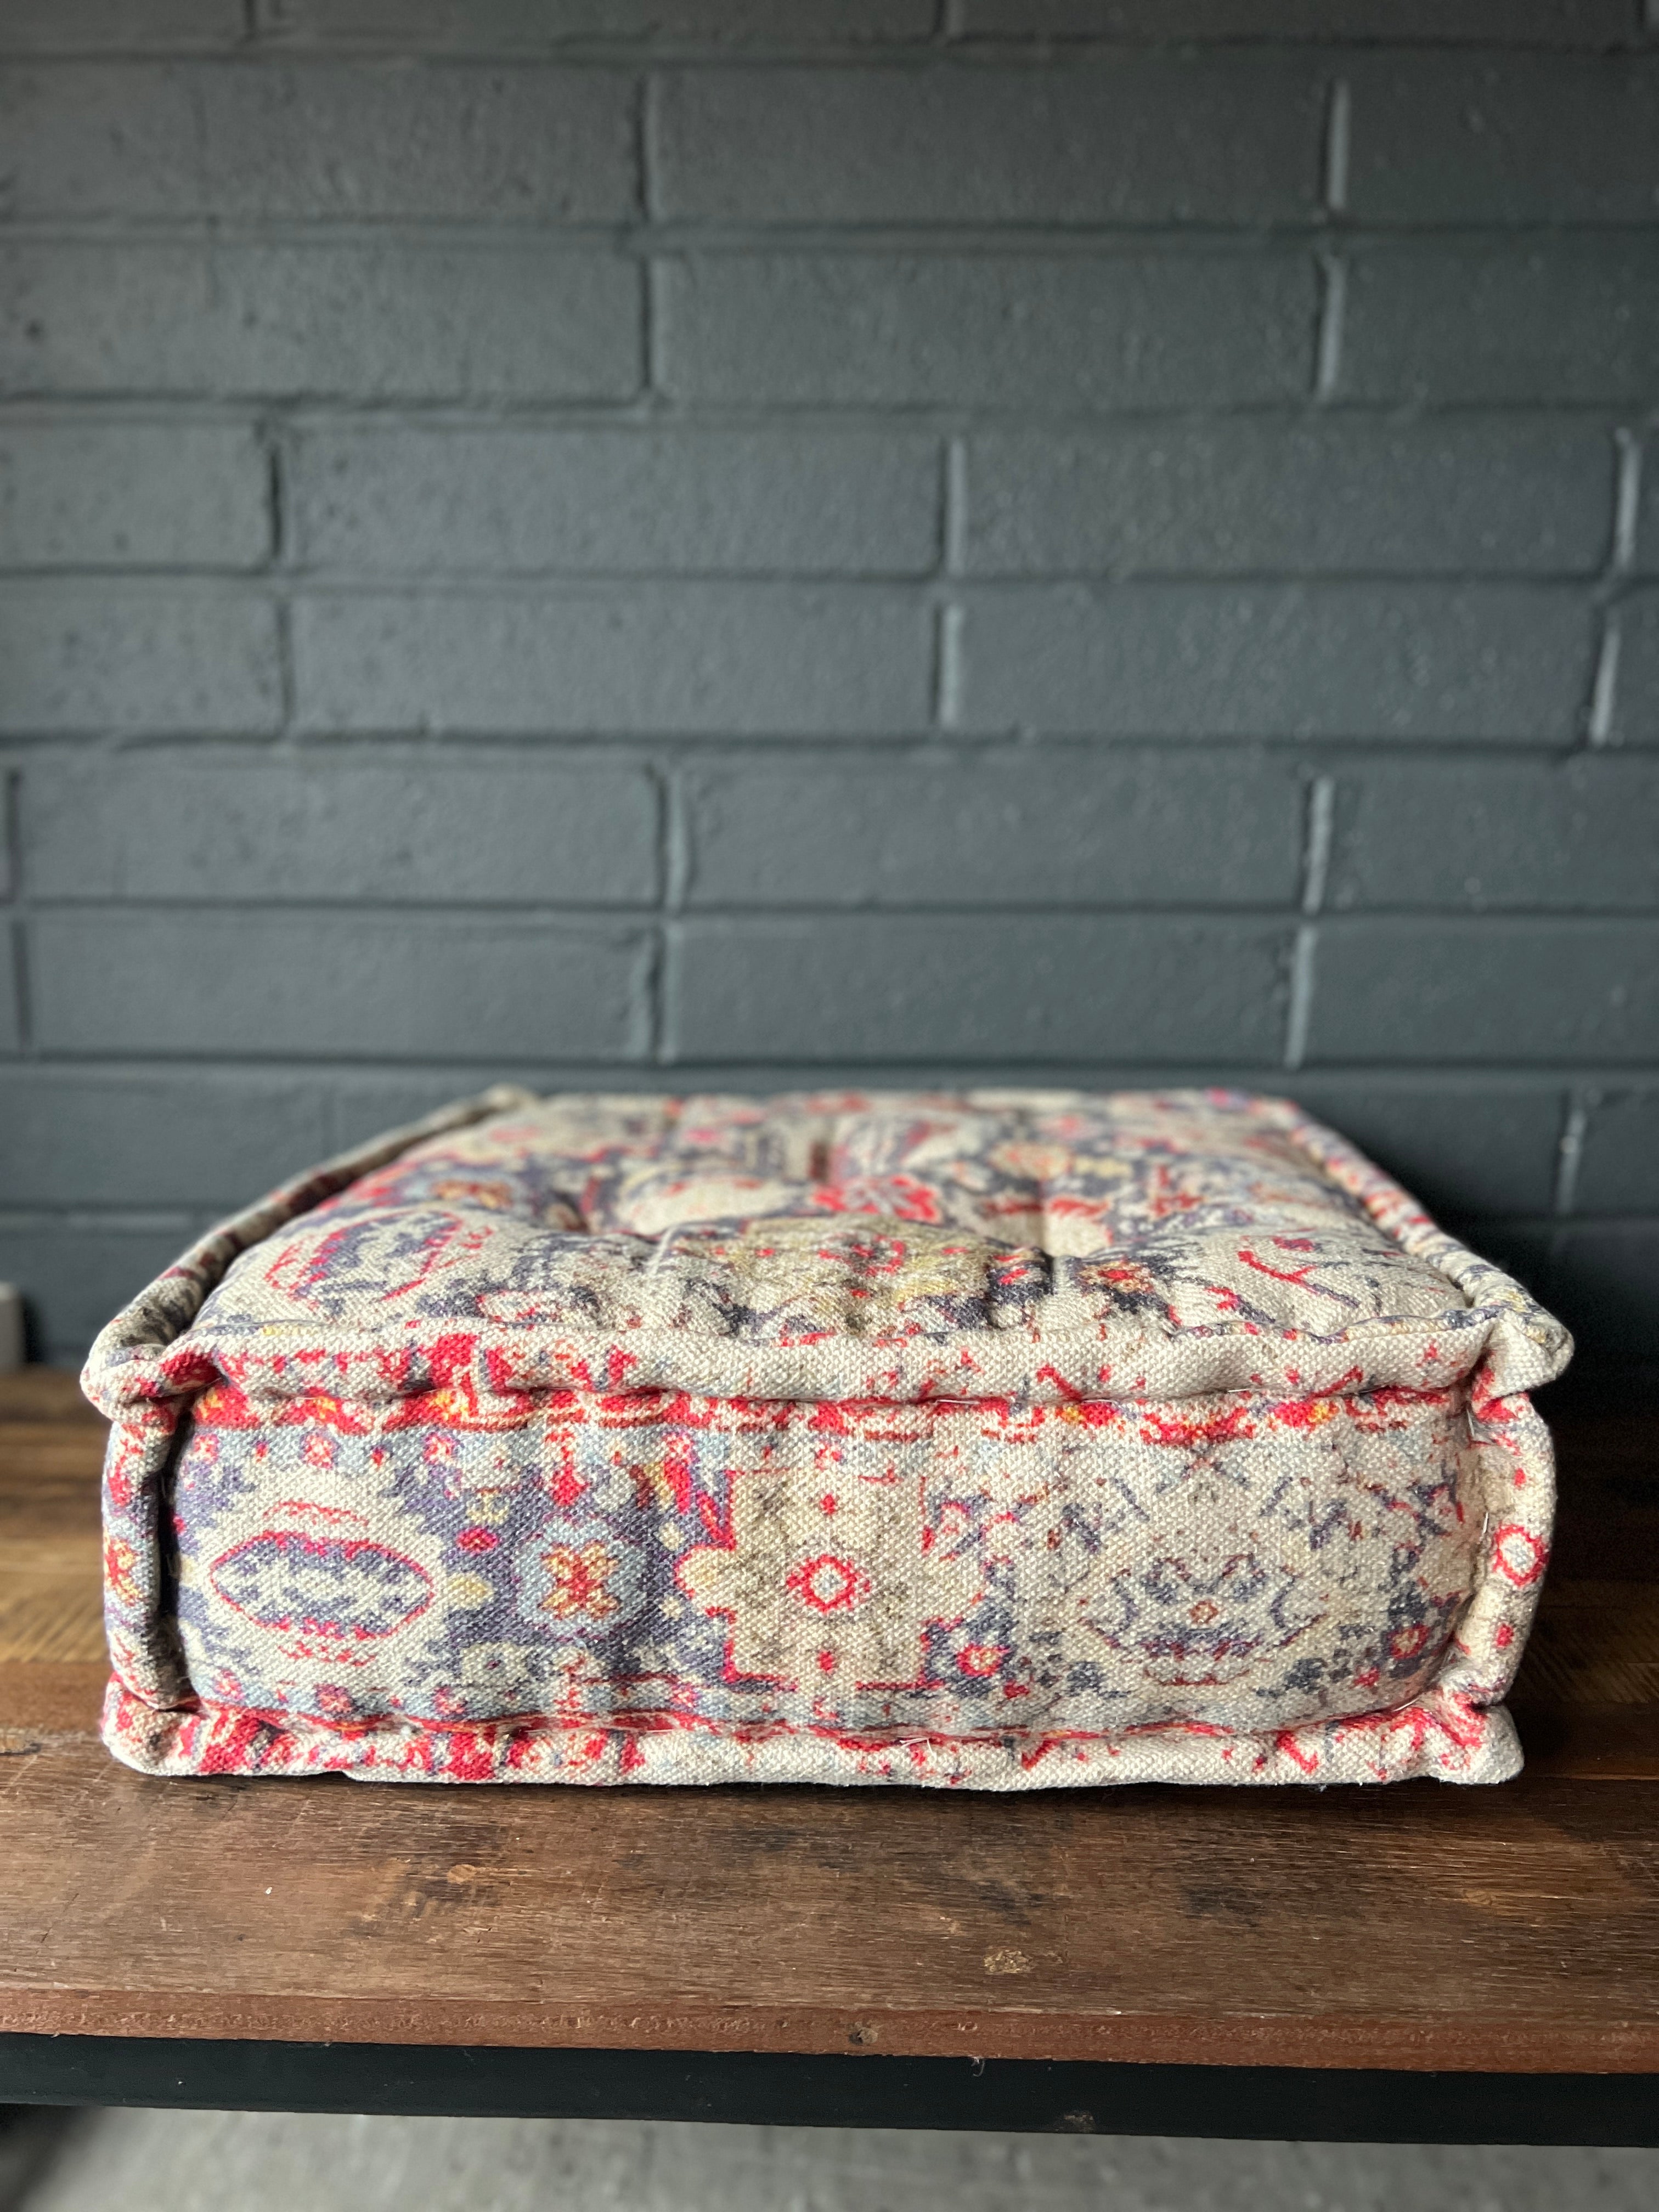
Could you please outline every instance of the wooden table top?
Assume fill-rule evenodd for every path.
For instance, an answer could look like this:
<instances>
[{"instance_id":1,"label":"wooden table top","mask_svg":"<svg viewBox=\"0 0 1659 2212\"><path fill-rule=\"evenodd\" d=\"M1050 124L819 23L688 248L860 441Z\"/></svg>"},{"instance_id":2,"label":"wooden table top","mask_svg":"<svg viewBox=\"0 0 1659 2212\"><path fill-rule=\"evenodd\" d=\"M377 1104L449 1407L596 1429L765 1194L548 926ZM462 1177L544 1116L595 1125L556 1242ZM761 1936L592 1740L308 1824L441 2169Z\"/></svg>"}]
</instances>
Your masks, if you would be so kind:
<instances>
[{"instance_id":1,"label":"wooden table top","mask_svg":"<svg viewBox=\"0 0 1659 2212\"><path fill-rule=\"evenodd\" d=\"M0 2030L59 2034L730 2051L928 2054L1247 2065L1545 2072L1659 2072L1659 1449L1639 1422L1584 1421L1560 1433L1564 1499L1558 1557L1515 1705L1529 1765L1520 1780L1493 1790L1421 1784L1320 1791L1136 1788L1006 1797L890 1790L440 1788L361 1785L338 1777L289 1781L144 1779L112 1761L94 1733L104 1670L99 1606L97 1475L103 1431L66 1376L39 1369L0 1382Z\"/></svg>"}]
</instances>

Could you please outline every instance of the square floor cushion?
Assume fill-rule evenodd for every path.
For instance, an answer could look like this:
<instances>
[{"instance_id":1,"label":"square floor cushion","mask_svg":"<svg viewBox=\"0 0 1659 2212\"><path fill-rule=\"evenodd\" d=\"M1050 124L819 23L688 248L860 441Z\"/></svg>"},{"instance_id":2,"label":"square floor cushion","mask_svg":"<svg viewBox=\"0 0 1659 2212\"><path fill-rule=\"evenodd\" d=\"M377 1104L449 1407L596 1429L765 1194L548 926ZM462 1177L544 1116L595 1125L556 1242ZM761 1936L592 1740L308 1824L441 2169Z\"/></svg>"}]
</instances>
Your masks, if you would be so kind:
<instances>
[{"instance_id":1,"label":"square floor cushion","mask_svg":"<svg viewBox=\"0 0 1659 2212\"><path fill-rule=\"evenodd\" d=\"M85 1383L113 1424L106 1483L109 1747L147 1773L292 1775L325 1770L398 1781L910 1784L1004 1789L1157 1781L1245 1784L1504 1779L1520 1763L1504 1698L1534 1607L1553 1518L1550 1443L1525 1394L1565 1366L1570 1341L1516 1284L1437 1230L1395 1183L1290 1104L1233 1094L1007 1091L770 1098L485 1095L316 1170L204 1239L99 1338Z\"/></svg>"}]
</instances>

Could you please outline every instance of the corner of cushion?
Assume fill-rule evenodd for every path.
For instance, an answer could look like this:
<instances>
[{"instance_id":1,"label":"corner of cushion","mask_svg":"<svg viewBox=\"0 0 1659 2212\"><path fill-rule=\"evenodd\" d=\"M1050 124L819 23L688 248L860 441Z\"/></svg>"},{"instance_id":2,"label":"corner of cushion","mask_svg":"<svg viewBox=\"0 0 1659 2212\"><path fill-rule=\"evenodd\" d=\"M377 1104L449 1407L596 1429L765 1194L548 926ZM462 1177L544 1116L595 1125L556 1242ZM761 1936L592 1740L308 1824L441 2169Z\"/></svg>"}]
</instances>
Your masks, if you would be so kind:
<instances>
[{"instance_id":1,"label":"corner of cushion","mask_svg":"<svg viewBox=\"0 0 1659 2212\"><path fill-rule=\"evenodd\" d=\"M520 1085L501 1084L355 1148L288 1182L207 1232L114 1317L95 1338L80 1379L84 1395L106 1418L119 1420L142 1402L194 1397L216 1376L217 1370L204 1356L177 1349L206 1300L238 1256L356 1178L437 1133L536 1103L536 1094Z\"/></svg>"}]
</instances>

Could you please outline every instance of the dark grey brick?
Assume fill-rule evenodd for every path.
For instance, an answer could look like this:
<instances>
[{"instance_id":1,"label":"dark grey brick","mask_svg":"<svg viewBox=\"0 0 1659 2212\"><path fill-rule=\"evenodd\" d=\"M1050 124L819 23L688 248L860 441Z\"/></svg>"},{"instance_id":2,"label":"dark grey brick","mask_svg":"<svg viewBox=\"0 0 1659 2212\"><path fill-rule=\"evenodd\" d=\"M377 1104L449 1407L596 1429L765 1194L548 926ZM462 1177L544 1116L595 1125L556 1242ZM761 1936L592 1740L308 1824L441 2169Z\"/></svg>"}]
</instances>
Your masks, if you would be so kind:
<instances>
[{"instance_id":1,"label":"dark grey brick","mask_svg":"<svg viewBox=\"0 0 1659 2212\"><path fill-rule=\"evenodd\" d=\"M1599 1088L1590 1101L1573 1196L1573 1212L1586 1214L1659 1214L1659 1086L1642 1085L1627 1088Z\"/></svg>"},{"instance_id":2,"label":"dark grey brick","mask_svg":"<svg viewBox=\"0 0 1659 2212\"><path fill-rule=\"evenodd\" d=\"M240 44L246 38L246 15L242 0L147 0L141 9L130 0L9 0L0 13L0 52L31 52L162 50L224 50Z\"/></svg>"},{"instance_id":3,"label":"dark grey brick","mask_svg":"<svg viewBox=\"0 0 1659 2212\"><path fill-rule=\"evenodd\" d=\"M44 913L29 925L34 1037L44 1052L87 1054L212 1053L258 1057L627 1059L643 1049L648 939L640 931L495 915L468 918L345 909L313 913L86 909Z\"/></svg>"},{"instance_id":4,"label":"dark grey brick","mask_svg":"<svg viewBox=\"0 0 1659 2212\"><path fill-rule=\"evenodd\" d=\"M255 733L274 730L281 714L275 612L267 601L220 592L65 585L12 585L0 593L0 729L9 732L140 732Z\"/></svg>"},{"instance_id":5,"label":"dark grey brick","mask_svg":"<svg viewBox=\"0 0 1659 2212\"><path fill-rule=\"evenodd\" d=\"M637 206L634 79L612 70L389 70L347 63L249 66L188 63L15 67L0 76L0 127L8 147L9 210L15 217L227 219L441 218L604 222L626 220Z\"/></svg>"},{"instance_id":6,"label":"dark grey brick","mask_svg":"<svg viewBox=\"0 0 1659 2212\"><path fill-rule=\"evenodd\" d=\"M229 424L35 422L0 423L0 566L33 568L74 565L137 567L179 565L245 568L258 565L270 551L266 458L252 428Z\"/></svg>"},{"instance_id":7,"label":"dark grey brick","mask_svg":"<svg viewBox=\"0 0 1659 2212\"><path fill-rule=\"evenodd\" d=\"M30 761L24 769L21 813L26 884L35 897L304 901L361 898L398 902L642 905L657 896L658 804L649 777L638 769L472 756L464 762L409 759L374 766L325 754L229 762L145 754L115 759Z\"/></svg>"},{"instance_id":8,"label":"dark grey brick","mask_svg":"<svg viewBox=\"0 0 1659 2212\"><path fill-rule=\"evenodd\" d=\"M501 428L478 431L395 429L317 432L300 441L291 498L302 559L395 571L675 571L915 574L931 570L939 557L940 465L937 441L923 435L772 430L749 432Z\"/></svg>"},{"instance_id":9,"label":"dark grey brick","mask_svg":"<svg viewBox=\"0 0 1659 2212\"><path fill-rule=\"evenodd\" d=\"M1311 1112L1339 1131L1398 1180L1437 1217L1547 1213L1553 1203L1567 1101L1559 1084L1520 1087L1484 1076L1443 1076L1415 1082L1372 1074L1361 1077L1297 1073L1283 1078L1284 1086Z\"/></svg>"},{"instance_id":10,"label":"dark grey brick","mask_svg":"<svg viewBox=\"0 0 1659 2212\"><path fill-rule=\"evenodd\" d=\"M319 1081L264 1073L149 1068L95 1071L23 1064L0 1074L0 1121L6 1133L0 1152L0 1206L234 1207L334 1152L331 1102Z\"/></svg>"},{"instance_id":11,"label":"dark grey brick","mask_svg":"<svg viewBox=\"0 0 1659 2212\"><path fill-rule=\"evenodd\" d=\"M337 395L350 398L564 399L629 397L641 380L641 275L628 258L489 240L455 246L437 242L206 246L122 240L20 244L0 250L0 390L15 392Z\"/></svg>"},{"instance_id":12,"label":"dark grey brick","mask_svg":"<svg viewBox=\"0 0 1659 2212\"><path fill-rule=\"evenodd\" d=\"M1198 221L1237 225L1310 216L1318 208L1323 95L1316 70L1301 58L1262 52L1221 58L1129 54L1087 70L1000 69L688 70L665 78L658 112L659 206L668 218L752 223L1095 223Z\"/></svg>"},{"instance_id":13,"label":"dark grey brick","mask_svg":"<svg viewBox=\"0 0 1659 2212\"><path fill-rule=\"evenodd\" d=\"M295 647L301 726L317 732L374 731L876 734L926 726L933 649L931 611L917 599L870 586L809 587L678 585L517 598L358 596L303 600L295 609Z\"/></svg>"},{"instance_id":14,"label":"dark grey brick","mask_svg":"<svg viewBox=\"0 0 1659 2212\"><path fill-rule=\"evenodd\" d=\"M1466 738L1564 743L1576 735L1590 684L1592 608L1579 596L1523 586L1211 586L1176 584L1018 586L968 595L960 720L965 727L1136 736Z\"/></svg>"},{"instance_id":15,"label":"dark grey brick","mask_svg":"<svg viewBox=\"0 0 1659 2212\"><path fill-rule=\"evenodd\" d=\"M1452 43L1591 47L1633 42L1639 35L1637 0L957 0L960 28L965 35L1024 38L1139 39L1158 41L1239 40L1389 40L1402 43Z\"/></svg>"},{"instance_id":16,"label":"dark grey brick","mask_svg":"<svg viewBox=\"0 0 1659 2212\"><path fill-rule=\"evenodd\" d=\"M1659 220L1659 56L1528 54L1451 57L1440 54L1356 56L1344 63L1352 102L1348 210L1360 222L1516 224Z\"/></svg>"},{"instance_id":17,"label":"dark grey brick","mask_svg":"<svg viewBox=\"0 0 1659 2212\"><path fill-rule=\"evenodd\" d=\"M1634 594L1620 605L1613 617L1619 635L1619 654L1611 734L1616 741L1644 745L1659 743L1659 591L1650 590Z\"/></svg>"},{"instance_id":18,"label":"dark grey brick","mask_svg":"<svg viewBox=\"0 0 1659 2212\"><path fill-rule=\"evenodd\" d=\"M1654 391L1654 361L1659 351L1659 240L1601 237L1539 243L1448 241L1366 246L1350 256L1339 385L1345 398L1515 404L1645 401Z\"/></svg>"},{"instance_id":19,"label":"dark grey brick","mask_svg":"<svg viewBox=\"0 0 1659 2212\"><path fill-rule=\"evenodd\" d=\"M1187 1055L1221 1065L1270 1065L1281 1043L1289 932L1266 921L1136 917L973 915L963 917L840 917L760 923L690 922L681 925L672 955L669 1036L675 1057L808 1061L977 1057L991 1062L1109 1058L1119 1064Z\"/></svg>"},{"instance_id":20,"label":"dark grey brick","mask_svg":"<svg viewBox=\"0 0 1659 2212\"><path fill-rule=\"evenodd\" d=\"M1401 917L1321 926L1308 1056L1314 1061L1504 1063L1563 1066L1578 1060L1614 1064L1659 1060L1659 922L1650 921L1445 921Z\"/></svg>"},{"instance_id":21,"label":"dark grey brick","mask_svg":"<svg viewBox=\"0 0 1659 2212\"><path fill-rule=\"evenodd\" d=\"M862 759L786 766L732 763L688 772L686 794L691 855L688 901L694 906L1293 905L1298 893L1305 793L1293 764L1251 754L1153 754L1065 748L1034 760L1024 755L898 766Z\"/></svg>"},{"instance_id":22,"label":"dark grey brick","mask_svg":"<svg viewBox=\"0 0 1659 2212\"><path fill-rule=\"evenodd\" d=\"M1650 1219L1574 1225L1555 1237L1548 1273L1548 1296L1553 1308L1574 1334L1583 1364L1655 1361L1659 1341L1659 1221Z\"/></svg>"},{"instance_id":23,"label":"dark grey brick","mask_svg":"<svg viewBox=\"0 0 1659 2212\"><path fill-rule=\"evenodd\" d=\"M1311 381L1316 301L1315 264L1304 253L1264 251L1226 255L1143 252L1106 256L844 254L721 256L666 263L662 338L667 387L679 398L737 404L945 405L1079 410L1299 398Z\"/></svg>"},{"instance_id":24,"label":"dark grey brick","mask_svg":"<svg viewBox=\"0 0 1659 2212\"><path fill-rule=\"evenodd\" d=\"M1659 761L1601 752L1559 760L1379 760L1340 786L1328 901L1334 908L1430 907L1471 910L1659 908Z\"/></svg>"},{"instance_id":25,"label":"dark grey brick","mask_svg":"<svg viewBox=\"0 0 1659 2212\"><path fill-rule=\"evenodd\" d=\"M815 0L808 11L796 0L260 0L262 24L270 40L298 45L377 48L396 52L455 52L513 54L556 51L567 41L650 40L665 45L807 46L908 42L927 40L933 28L937 0Z\"/></svg>"},{"instance_id":26,"label":"dark grey brick","mask_svg":"<svg viewBox=\"0 0 1659 2212\"><path fill-rule=\"evenodd\" d=\"M1455 418L1414 423L1344 419L1283 423L1236 418L1205 422L1144 423L1073 436L1019 431L977 435L968 448L964 568L972 574L1284 571L1565 573L1598 571L1607 557L1613 517L1613 445L1604 429L1571 419L1473 422Z\"/></svg>"},{"instance_id":27,"label":"dark grey brick","mask_svg":"<svg viewBox=\"0 0 1659 2212\"><path fill-rule=\"evenodd\" d=\"M170 1266L205 1225L191 1214L111 1220L30 1213L0 1217L0 1276L15 1284L23 1295L31 1356L52 1364L79 1366L95 1334L134 1297Z\"/></svg>"}]
</instances>

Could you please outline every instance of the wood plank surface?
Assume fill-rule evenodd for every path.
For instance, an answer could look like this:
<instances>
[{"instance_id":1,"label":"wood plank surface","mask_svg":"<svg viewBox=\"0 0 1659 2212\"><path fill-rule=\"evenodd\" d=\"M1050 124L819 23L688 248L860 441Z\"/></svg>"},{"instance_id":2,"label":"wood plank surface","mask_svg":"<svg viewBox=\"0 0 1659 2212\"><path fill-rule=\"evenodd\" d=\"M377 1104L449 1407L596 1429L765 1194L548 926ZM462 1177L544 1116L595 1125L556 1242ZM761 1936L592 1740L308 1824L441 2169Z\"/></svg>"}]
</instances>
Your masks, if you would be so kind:
<instances>
[{"instance_id":1,"label":"wood plank surface","mask_svg":"<svg viewBox=\"0 0 1659 2212\"><path fill-rule=\"evenodd\" d=\"M98 1745L97 1468L102 1431L63 1380L33 1374L0 1387L0 2030L128 2035L914 2054L1516 2071L1659 2071L1659 1466L1639 1425L1595 1422L1562 1436L1563 1511L1558 1562L1516 1702L1529 1767L1516 1784L1470 1791L1430 1783L1327 1792L1131 1789L1000 1797L893 1790L446 1789L311 1781L150 1781L118 1766Z\"/></svg>"}]
</instances>

